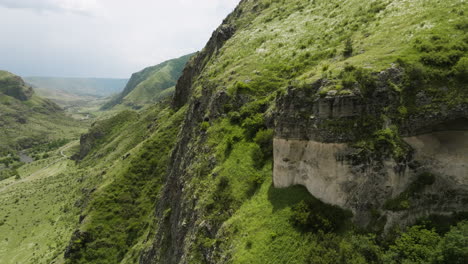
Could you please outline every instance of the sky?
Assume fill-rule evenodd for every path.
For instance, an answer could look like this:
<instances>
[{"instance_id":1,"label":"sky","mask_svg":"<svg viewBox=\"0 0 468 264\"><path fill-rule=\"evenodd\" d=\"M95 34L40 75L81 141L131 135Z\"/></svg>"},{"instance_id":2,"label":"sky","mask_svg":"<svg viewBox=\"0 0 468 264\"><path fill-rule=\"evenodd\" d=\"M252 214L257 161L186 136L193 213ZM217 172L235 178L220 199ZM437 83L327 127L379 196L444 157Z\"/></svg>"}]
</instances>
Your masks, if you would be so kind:
<instances>
[{"instance_id":1,"label":"sky","mask_svg":"<svg viewBox=\"0 0 468 264\"><path fill-rule=\"evenodd\" d=\"M121 78L129 78L131 74L151 65L155 65L166 60L182 56L202 49L215 29L219 26L224 18L233 10L240 0L0 0L0 69L9 71L22 76L90 77Z\"/></svg>"}]
</instances>

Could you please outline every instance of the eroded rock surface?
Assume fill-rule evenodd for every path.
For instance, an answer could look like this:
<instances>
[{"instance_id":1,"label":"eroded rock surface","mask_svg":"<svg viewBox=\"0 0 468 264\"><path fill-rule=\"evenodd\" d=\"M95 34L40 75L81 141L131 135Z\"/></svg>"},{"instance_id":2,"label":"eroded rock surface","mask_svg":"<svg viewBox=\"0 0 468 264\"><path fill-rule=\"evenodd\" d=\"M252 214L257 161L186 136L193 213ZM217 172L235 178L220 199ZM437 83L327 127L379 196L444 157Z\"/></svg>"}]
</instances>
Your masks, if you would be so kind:
<instances>
[{"instance_id":1,"label":"eroded rock surface","mask_svg":"<svg viewBox=\"0 0 468 264\"><path fill-rule=\"evenodd\" d=\"M401 224L410 223L418 218L432 214L447 214L465 210L468 199L468 152L467 105L460 105L449 109L442 105L439 110L427 115L423 113L411 116L406 119L389 118L366 127L366 124L391 112L396 95L383 85L390 79L398 79L399 70L391 69L389 73L380 73L381 85L371 98L365 100L358 94L317 96L317 91L326 84L321 80L308 89L289 89L287 94L277 100L277 114L275 118L274 161L273 179L275 187L283 188L298 184L306 186L311 194L325 202L353 211L356 222L364 226L374 221L371 212L379 212L379 218L387 222L386 228L395 223ZM397 133L406 149L405 154L397 158L394 153L365 147L356 150L355 143L367 139L361 135L368 133L366 129L380 131L393 127L398 127ZM434 180L417 188L421 175L430 175ZM402 205L390 206L391 202Z\"/></svg>"}]
</instances>

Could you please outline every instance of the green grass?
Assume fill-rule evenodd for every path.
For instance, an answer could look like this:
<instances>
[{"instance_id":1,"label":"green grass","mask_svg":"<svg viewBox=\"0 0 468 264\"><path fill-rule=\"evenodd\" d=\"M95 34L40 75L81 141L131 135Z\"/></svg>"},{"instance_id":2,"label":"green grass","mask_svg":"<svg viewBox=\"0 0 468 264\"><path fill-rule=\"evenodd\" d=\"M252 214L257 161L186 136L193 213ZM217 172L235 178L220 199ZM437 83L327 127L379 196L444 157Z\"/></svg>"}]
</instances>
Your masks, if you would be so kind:
<instances>
[{"instance_id":1,"label":"green grass","mask_svg":"<svg viewBox=\"0 0 468 264\"><path fill-rule=\"evenodd\" d=\"M329 129L359 135L356 148L376 156L405 159L409 151L400 134L398 125L410 115L457 107L466 102L466 84L462 81L466 66L467 47L466 18L467 6L459 1L391 1L387 0L365 1L302 1L264 0L260 1L243 1L233 15L224 22L236 28L236 32L209 60L200 75L194 77L191 95L203 103L206 94L225 91L230 97L220 111L225 115L218 119L200 121L197 127L200 135L192 140L192 144L200 144L206 152L198 153L188 172L191 177L186 192L195 196L198 202L196 208L199 217L194 228L197 236L189 254L192 263L203 263L210 248L214 253L210 261L221 261L223 257L237 263L372 263L371 257L353 253L353 249L360 247L352 241L370 241L365 236L336 232L323 236L296 230L290 220L294 203L287 204L280 210L273 210L274 204L268 195L271 188L271 159L258 154L261 143L255 139L260 131L264 131L275 106L275 97L287 88L316 89L311 84L320 79L326 79L328 84L315 92L315 99L334 91L339 95L360 95L365 100L372 100L378 80L378 72L398 66L403 72L401 83L389 84L397 99L388 107L382 107L376 117L362 117L358 123L341 120L329 120ZM431 104L423 105L415 101L416 94L424 93L435 100ZM393 125L387 128L383 126L389 119ZM381 254L385 249L370 246ZM295 192L286 192L295 200ZM350 254L350 261L346 262L346 254ZM199 227L202 223L210 228ZM356 129L351 124L361 126Z\"/></svg>"},{"instance_id":2,"label":"green grass","mask_svg":"<svg viewBox=\"0 0 468 264\"><path fill-rule=\"evenodd\" d=\"M173 94L176 83L178 79L181 75L186 63L194 54L190 54L179 58L170 60L154 66L146 68L140 72L134 73L123 91L112 99L101 108L107 110L119 105L124 105L133 108L138 109L143 107L147 104L154 103L162 100Z\"/></svg>"},{"instance_id":3,"label":"green grass","mask_svg":"<svg viewBox=\"0 0 468 264\"><path fill-rule=\"evenodd\" d=\"M131 263L135 262L145 234L150 231L152 222L154 203L161 187L162 181L167 169L168 160L185 110L174 113L163 104L137 114L130 111L125 111L107 120L102 121L91 129L90 133L94 133L96 129L101 131L106 135L93 145L92 151L85 157L80 166L92 170L99 168L102 172L100 177L102 182L85 211L86 218L80 230L88 235L89 239L85 241L78 239L71 241L72 251L66 260L70 263L118 263L124 259ZM119 123L115 118L124 120Z\"/></svg>"},{"instance_id":4,"label":"green grass","mask_svg":"<svg viewBox=\"0 0 468 264\"><path fill-rule=\"evenodd\" d=\"M225 45L212 63L206 67L205 74L214 82L229 87L240 81L250 80L254 82L270 82L274 87L263 87L265 91L284 87L293 80L300 82L310 83L322 77L324 73L322 69L326 66L326 74L336 75L344 68L346 63L378 71L388 68L399 58L403 57L413 60L417 60L412 43L419 38L424 38L433 32L445 32L460 40L464 38L464 33L456 30L457 26L467 22L462 13L466 8L458 1L389 1L385 0L360 2L356 1L339 2L318 0L313 2L295 1L278 1L264 0L257 3L242 3L243 16L231 23L239 27L236 33ZM350 38L354 50L351 56L343 56L345 45ZM255 5L260 12L252 11ZM445 19L449 13L451 20Z\"/></svg>"},{"instance_id":5,"label":"green grass","mask_svg":"<svg viewBox=\"0 0 468 264\"><path fill-rule=\"evenodd\" d=\"M87 124L75 120L68 116L55 104L32 93L27 98L15 97L10 91L17 91L20 93L30 93L20 91L29 89L20 78L9 73L3 73L0 82L0 111L2 114L0 121L0 156L4 156L10 153L14 154L18 150L28 148L63 138L65 134L70 138L75 138L81 133L85 131Z\"/></svg>"},{"instance_id":6,"label":"green grass","mask_svg":"<svg viewBox=\"0 0 468 264\"><path fill-rule=\"evenodd\" d=\"M4 264L15 263L49 263L53 260L62 258L65 248L68 244L69 237L77 224L80 210L76 203L82 199L82 188L88 188L89 183L94 181L92 177L88 178L80 172L73 162L62 157L59 152L79 143L75 141L50 154L50 158L38 161L23 166L19 169L21 180L11 178L0 182L0 223L0 258Z\"/></svg>"},{"instance_id":7,"label":"green grass","mask_svg":"<svg viewBox=\"0 0 468 264\"><path fill-rule=\"evenodd\" d=\"M332 120L324 125L334 132L366 131L354 147L364 153L370 152L398 158L407 154L396 125L382 130L382 123L387 120L400 121L412 114L432 111L445 104L453 108L467 100L464 81L466 70L466 8L461 1L399 1L382 0L368 1L342 1L260 0L243 1L236 14L225 20L236 27L236 33L209 60L199 76L194 76L193 100L202 99L202 89L225 90L229 98L217 119L204 118L194 125L195 136L189 144L199 151L187 167L184 193L195 201L196 222L192 229L194 237L188 237L188 263L218 262L239 263L410 263L450 263L463 258L463 243L466 236L466 223L461 223L442 236L432 230L416 227L387 241L382 240L374 234L366 234L338 218L348 214L323 204L310 195L304 187L274 188L272 184L272 138L271 121L276 99L289 86L305 89L318 79L328 79L329 85L316 92L316 99L334 90L339 94L353 94L355 85L365 100L373 94L377 78L375 74L391 67L393 63L405 71L401 83L390 84L398 99L390 109L382 109L382 115L363 118L360 130L349 127L355 123ZM0 233L12 237L10 244L3 242L0 253L7 261L33 263L55 259L63 261L60 256L69 240L68 263L137 263L142 251L150 246L158 228L154 213L171 159L171 150L177 142L181 125L189 107L174 112L166 101L135 111L122 111L130 106L136 108L172 94L176 78L174 72L180 74L184 63L168 63L148 68L134 75L123 94L106 106L115 108L105 113L96 112L96 106L89 109L98 119L87 135L98 135L87 143L88 149L77 166L65 160L56 161L58 149L47 149L49 157L18 168L21 179L10 178L0 182L0 199L5 199L5 210L0 211ZM22 105L4 95L0 100L13 122L16 109L41 105L38 97ZM424 180L415 183L393 202L401 207L404 200L431 183ZM419 92L424 92L436 99L433 103L421 106L415 101ZM66 130L37 122L35 130L43 124L43 132L53 129L61 134L71 135L75 129ZM171 215L171 208L164 208L163 219ZM49 223L37 223L38 219L50 219ZM79 214L84 216L82 224L76 221ZM447 84L447 90L438 89L441 83ZM79 207L64 207L78 201ZM82 236L71 236L76 229Z\"/></svg>"}]
</instances>

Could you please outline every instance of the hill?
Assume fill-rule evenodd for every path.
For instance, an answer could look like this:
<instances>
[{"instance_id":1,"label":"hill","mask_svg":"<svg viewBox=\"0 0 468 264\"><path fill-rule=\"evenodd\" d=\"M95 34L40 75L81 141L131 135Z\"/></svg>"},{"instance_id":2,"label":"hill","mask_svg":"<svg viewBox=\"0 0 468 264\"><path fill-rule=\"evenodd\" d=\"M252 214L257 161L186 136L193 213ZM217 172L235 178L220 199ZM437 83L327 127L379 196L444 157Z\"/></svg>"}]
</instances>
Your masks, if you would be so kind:
<instances>
[{"instance_id":1,"label":"hill","mask_svg":"<svg viewBox=\"0 0 468 264\"><path fill-rule=\"evenodd\" d=\"M26 84L20 77L5 71L0 71L0 158L4 164L10 158L2 159L4 156L17 157L18 151L49 143L55 140L63 139L71 137L76 137L82 130L84 126L66 115L60 107L51 101L42 98L36 95L31 87Z\"/></svg>"},{"instance_id":2,"label":"hill","mask_svg":"<svg viewBox=\"0 0 468 264\"><path fill-rule=\"evenodd\" d=\"M176 59L169 60L158 65L146 68L139 72L133 74L127 84L124 90L101 108L105 110L109 109L119 104L129 106L137 109L142 107L143 105L157 102L173 94L175 85L177 80L181 75L186 63L195 54L189 54Z\"/></svg>"},{"instance_id":3,"label":"hill","mask_svg":"<svg viewBox=\"0 0 468 264\"><path fill-rule=\"evenodd\" d=\"M170 132L161 125L184 115L177 137L168 143L160 141L169 137L159 135L143 145L150 151L132 152L132 166L111 184L100 190L92 204L85 210L83 223L73 235L65 255L68 263L401 263L462 263L464 257L462 239L449 246L447 242L454 236L467 237L466 208L463 203L467 199L465 159L461 153L466 153L467 87L466 5L460 1L320 1L254 1L244 0L214 33L204 49L189 61L177 83L166 122L154 121L160 133ZM91 144L83 139L94 138L91 134L82 139L82 149ZM163 145L173 147L172 153L159 150ZM142 209L154 206L156 211ZM154 197L153 204L146 197Z\"/></svg>"},{"instance_id":4,"label":"hill","mask_svg":"<svg viewBox=\"0 0 468 264\"><path fill-rule=\"evenodd\" d=\"M31 204L20 201L20 193L39 188L6 182L9 194L0 188L0 199L5 196L7 210L0 210L0 232L7 232L15 238L2 243L0 257L8 263L34 258L33 263L181 263L392 263L465 263L468 232L467 193L468 99L467 4L458 0L385 0L365 1L313 0L243 0L214 32L204 49L189 60L176 84L173 96L138 110L122 110L109 118L96 121L81 138L73 157L76 164L53 168L58 174L44 172L31 178L45 181L44 174L65 192L58 207L48 207L46 202L57 195L54 189L41 191L42 200L33 204L33 210L49 211L49 225L15 225ZM61 237L70 237L68 242L57 239L56 225ZM29 220L40 222L33 214L27 214ZM18 239L15 233L24 234L25 239ZM27 166L19 173L29 174Z\"/></svg>"}]
</instances>

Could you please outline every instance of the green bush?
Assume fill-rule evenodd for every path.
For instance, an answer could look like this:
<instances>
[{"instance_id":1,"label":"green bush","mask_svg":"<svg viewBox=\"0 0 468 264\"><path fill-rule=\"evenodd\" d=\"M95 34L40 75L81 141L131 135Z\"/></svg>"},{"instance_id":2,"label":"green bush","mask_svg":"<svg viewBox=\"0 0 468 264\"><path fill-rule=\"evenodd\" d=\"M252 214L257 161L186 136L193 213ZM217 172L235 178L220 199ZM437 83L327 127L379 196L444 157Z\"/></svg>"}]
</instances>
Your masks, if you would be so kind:
<instances>
[{"instance_id":1,"label":"green bush","mask_svg":"<svg viewBox=\"0 0 468 264\"><path fill-rule=\"evenodd\" d=\"M206 121L203 121L200 125L200 130L203 131L207 131L210 127L210 123Z\"/></svg>"},{"instance_id":2,"label":"green bush","mask_svg":"<svg viewBox=\"0 0 468 264\"><path fill-rule=\"evenodd\" d=\"M254 138L254 142L258 145L259 145L263 153L263 156L268 158L272 157L273 151L273 139L274 131L271 129L260 129L256 134Z\"/></svg>"},{"instance_id":3,"label":"green bush","mask_svg":"<svg viewBox=\"0 0 468 264\"><path fill-rule=\"evenodd\" d=\"M420 226L413 226L406 232L396 239L395 244L391 245L384 257L384 263L433 263L436 256L436 251L440 238L434 230L429 230L425 229Z\"/></svg>"},{"instance_id":4,"label":"green bush","mask_svg":"<svg viewBox=\"0 0 468 264\"><path fill-rule=\"evenodd\" d=\"M257 169L261 169L265 163L265 156L260 146L256 145L255 146L252 151L251 155L254 167Z\"/></svg>"},{"instance_id":5,"label":"green bush","mask_svg":"<svg viewBox=\"0 0 468 264\"><path fill-rule=\"evenodd\" d=\"M233 111L228 113L228 117L231 123L234 124L239 124L241 121L241 117L240 113L236 111Z\"/></svg>"},{"instance_id":6,"label":"green bush","mask_svg":"<svg viewBox=\"0 0 468 264\"><path fill-rule=\"evenodd\" d=\"M439 52L432 52L424 54L421 57L421 62L426 65L428 66L439 67L450 67L455 65L464 53L460 51L450 51L445 53Z\"/></svg>"},{"instance_id":7,"label":"green bush","mask_svg":"<svg viewBox=\"0 0 468 264\"><path fill-rule=\"evenodd\" d=\"M468 81L468 57L462 57L455 66L454 69L454 75L461 81Z\"/></svg>"},{"instance_id":8,"label":"green bush","mask_svg":"<svg viewBox=\"0 0 468 264\"><path fill-rule=\"evenodd\" d=\"M450 231L444 236L438 245L435 258L435 264L464 264L468 259L468 221L463 221L456 226L452 227Z\"/></svg>"},{"instance_id":9,"label":"green bush","mask_svg":"<svg viewBox=\"0 0 468 264\"><path fill-rule=\"evenodd\" d=\"M340 81L343 88L352 89L357 84L363 96L367 97L373 94L377 86L376 83L376 77L373 76L370 70L359 67L355 67L351 65L346 65L343 71L342 70L338 76L338 78Z\"/></svg>"},{"instance_id":10,"label":"green bush","mask_svg":"<svg viewBox=\"0 0 468 264\"><path fill-rule=\"evenodd\" d=\"M231 90L231 94L249 94L255 90L249 84L239 81L235 83L232 92Z\"/></svg>"},{"instance_id":11,"label":"green bush","mask_svg":"<svg viewBox=\"0 0 468 264\"><path fill-rule=\"evenodd\" d=\"M332 232L337 231L344 227L344 224L352 217L352 213L339 208L338 206L328 205L316 199L311 201L302 201L292 207L292 211L291 220L293 225L305 231L312 231L316 232L320 231L327 232Z\"/></svg>"},{"instance_id":12,"label":"green bush","mask_svg":"<svg viewBox=\"0 0 468 264\"><path fill-rule=\"evenodd\" d=\"M245 129L246 133L246 137L249 139L253 139L257 132L261 129L265 127L265 122L263 116L263 115L258 113L245 119L242 123L242 127Z\"/></svg>"},{"instance_id":13,"label":"green bush","mask_svg":"<svg viewBox=\"0 0 468 264\"><path fill-rule=\"evenodd\" d=\"M352 56L353 52L353 44L351 38L347 38L345 42L345 46L343 51L343 55L344 57L348 57Z\"/></svg>"}]
</instances>

